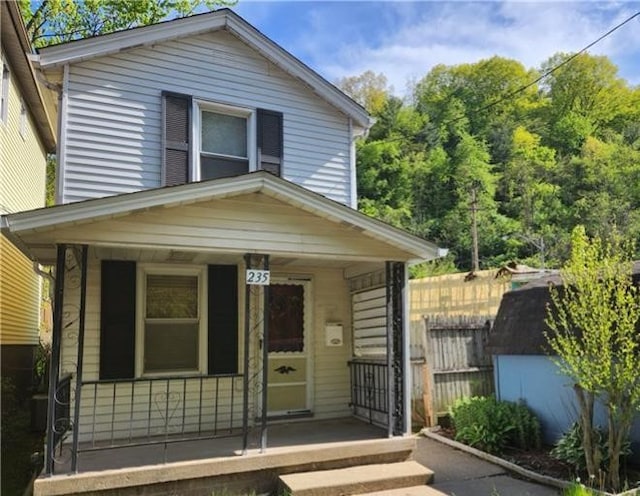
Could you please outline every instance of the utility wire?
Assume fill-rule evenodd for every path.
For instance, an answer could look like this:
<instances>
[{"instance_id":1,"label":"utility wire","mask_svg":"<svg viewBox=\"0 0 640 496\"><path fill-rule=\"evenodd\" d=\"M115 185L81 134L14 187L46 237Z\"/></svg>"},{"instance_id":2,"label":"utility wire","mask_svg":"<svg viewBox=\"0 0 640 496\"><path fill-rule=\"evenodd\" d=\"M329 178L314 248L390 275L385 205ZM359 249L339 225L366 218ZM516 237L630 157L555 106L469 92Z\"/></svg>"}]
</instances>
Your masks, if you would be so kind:
<instances>
[{"instance_id":1,"label":"utility wire","mask_svg":"<svg viewBox=\"0 0 640 496\"><path fill-rule=\"evenodd\" d=\"M640 10L615 26L598 38L550 69L534 80L506 94L500 98L480 108L472 110L470 113L475 114L489 109L507 100L533 86L576 58L577 57L631 21L635 18L640 16ZM443 122L443 125L453 123L468 117L466 114ZM407 138L406 136L382 140L380 140L386 142L396 141Z\"/></svg>"},{"instance_id":2,"label":"utility wire","mask_svg":"<svg viewBox=\"0 0 640 496\"><path fill-rule=\"evenodd\" d=\"M473 111L474 112L481 112L490 108L524 91L547 77L589 49L638 16L640 16L640 10L608 31L597 39L552 68L548 70L540 76L531 82L507 94L495 101ZM448 122L454 122L462 118L459 117Z\"/></svg>"}]
</instances>

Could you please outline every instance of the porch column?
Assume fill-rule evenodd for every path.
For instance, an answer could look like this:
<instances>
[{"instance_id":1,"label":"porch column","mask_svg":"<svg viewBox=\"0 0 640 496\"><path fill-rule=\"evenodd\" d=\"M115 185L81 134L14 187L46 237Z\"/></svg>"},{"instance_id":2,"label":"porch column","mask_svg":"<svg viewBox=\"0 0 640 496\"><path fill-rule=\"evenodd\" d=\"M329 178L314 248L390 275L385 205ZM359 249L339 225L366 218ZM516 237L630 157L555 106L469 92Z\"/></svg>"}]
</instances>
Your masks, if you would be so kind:
<instances>
[{"instance_id":1,"label":"porch column","mask_svg":"<svg viewBox=\"0 0 640 496\"><path fill-rule=\"evenodd\" d=\"M73 433L72 459L71 468L72 472L77 472L77 463L79 432L79 425L81 398L83 368L84 346L85 330L86 308L87 271L88 245L82 245L80 253L75 252L77 262L81 264L80 285L80 297L79 320L78 335L77 358L76 380L74 410Z\"/></svg>"},{"instance_id":2,"label":"porch column","mask_svg":"<svg viewBox=\"0 0 640 496\"><path fill-rule=\"evenodd\" d=\"M63 323L63 308L66 251L66 245L57 245L57 255L55 272L53 321L50 368L48 391L48 404L45 459L45 474L50 476L53 472L54 466L55 435L56 423L56 392L59 376L61 345L61 339Z\"/></svg>"},{"instance_id":3,"label":"porch column","mask_svg":"<svg viewBox=\"0 0 640 496\"><path fill-rule=\"evenodd\" d=\"M405 264L401 262L390 262L386 263L386 296L387 318L387 345L386 352L388 376L388 436L402 435L409 431L408 386L410 382L407 376L409 372L408 361L407 342L405 293L406 283L406 277Z\"/></svg>"},{"instance_id":4,"label":"porch column","mask_svg":"<svg viewBox=\"0 0 640 496\"><path fill-rule=\"evenodd\" d=\"M244 358L243 379L244 383L243 398L243 454L247 453L249 442L250 421L260 420L260 451L264 452L267 445L267 393L268 371L269 300L269 283L265 284L263 279L258 282L251 283L245 278L245 303ZM269 271L269 255L253 255L248 253L244 255L246 269ZM251 358L251 344L252 336L260 345L260 355L258 361L262 363L252 370L250 366ZM260 287L262 299L262 316L256 313L259 308L251 308L256 304L260 294ZM261 409L258 416L257 408L252 415L249 406L252 400L258 402ZM261 398L250 398L250 392L254 393Z\"/></svg>"}]
</instances>

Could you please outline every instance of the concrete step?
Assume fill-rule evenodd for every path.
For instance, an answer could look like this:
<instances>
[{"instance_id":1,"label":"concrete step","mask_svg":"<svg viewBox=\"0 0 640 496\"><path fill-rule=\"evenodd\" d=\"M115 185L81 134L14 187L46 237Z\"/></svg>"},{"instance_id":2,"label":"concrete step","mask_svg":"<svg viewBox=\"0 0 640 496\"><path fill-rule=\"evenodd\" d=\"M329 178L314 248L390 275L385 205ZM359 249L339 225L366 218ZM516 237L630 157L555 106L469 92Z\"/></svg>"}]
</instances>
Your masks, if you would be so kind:
<instances>
[{"instance_id":1,"label":"concrete step","mask_svg":"<svg viewBox=\"0 0 640 496\"><path fill-rule=\"evenodd\" d=\"M357 495L359 496L447 496L447 493L444 493L432 487L424 485L416 486L399 488L387 490L371 492Z\"/></svg>"},{"instance_id":2,"label":"concrete step","mask_svg":"<svg viewBox=\"0 0 640 496\"><path fill-rule=\"evenodd\" d=\"M381 491L405 487L424 485L433 480L433 472L415 461L405 461L396 463L363 465L340 469L295 473L280 476L280 483L283 490L291 496L337 496L361 494L374 491Z\"/></svg>"}]
</instances>

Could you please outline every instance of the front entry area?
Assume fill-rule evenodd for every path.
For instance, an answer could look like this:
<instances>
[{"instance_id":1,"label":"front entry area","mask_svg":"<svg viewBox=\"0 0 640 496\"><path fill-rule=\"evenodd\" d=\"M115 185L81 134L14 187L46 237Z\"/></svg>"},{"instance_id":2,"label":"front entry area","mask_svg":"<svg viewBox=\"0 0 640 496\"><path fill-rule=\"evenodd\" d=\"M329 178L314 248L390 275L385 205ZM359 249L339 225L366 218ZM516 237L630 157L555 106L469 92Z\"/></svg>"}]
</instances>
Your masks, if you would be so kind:
<instances>
[{"instance_id":1,"label":"front entry area","mask_svg":"<svg viewBox=\"0 0 640 496\"><path fill-rule=\"evenodd\" d=\"M309 336L309 323L311 322L310 279L275 279L269 290L269 307L268 362L267 413L269 417L292 416L310 414L312 410L311 399L311 348Z\"/></svg>"}]
</instances>

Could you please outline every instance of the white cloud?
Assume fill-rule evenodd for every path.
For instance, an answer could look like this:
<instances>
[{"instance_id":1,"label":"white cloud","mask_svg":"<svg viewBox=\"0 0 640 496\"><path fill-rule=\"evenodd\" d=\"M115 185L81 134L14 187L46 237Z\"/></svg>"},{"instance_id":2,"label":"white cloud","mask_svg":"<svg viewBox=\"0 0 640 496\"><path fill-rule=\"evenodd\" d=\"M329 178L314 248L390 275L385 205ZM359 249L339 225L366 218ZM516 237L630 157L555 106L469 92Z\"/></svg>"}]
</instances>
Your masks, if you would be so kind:
<instances>
[{"instance_id":1,"label":"white cloud","mask_svg":"<svg viewBox=\"0 0 640 496\"><path fill-rule=\"evenodd\" d=\"M283 46L302 58L330 80L371 70L385 74L397 93L403 94L407 81L421 78L435 65L444 63L450 65L476 61L496 55L517 59L528 68L536 67L556 52L576 52L640 9L640 3L550 2L525 3L519 2L427 2L341 3L308 3L306 9L289 9L292 15L302 16L291 20L291 29L282 40ZM626 63L620 72L634 84L640 83L640 36L637 18L592 48L590 53L607 55L621 65L635 53L636 64Z\"/></svg>"},{"instance_id":2,"label":"white cloud","mask_svg":"<svg viewBox=\"0 0 640 496\"><path fill-rule=\"evenodd\" d=\"M530 2L512 1L508 2L416 1L385 2L333 1L263 1L241 0L236 10L259 29L331 81L371 70L385 74L397 94L404 94L408 81L420 80L434 65L470 63L496 55L518 60L528 68L535 68L556 52L574 52L581 49L636 12L640 11L640 2L586 1L578 2L546 1ZM620 68L620 74L632 84L640 84L640 18L636 18L589 50L592 54L608 55Z\"/></svg>"}]
</instances>

